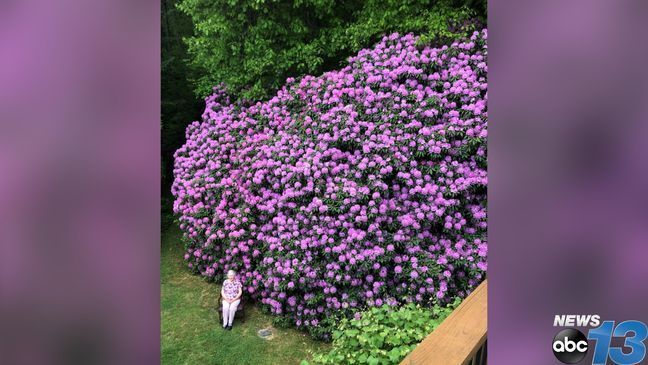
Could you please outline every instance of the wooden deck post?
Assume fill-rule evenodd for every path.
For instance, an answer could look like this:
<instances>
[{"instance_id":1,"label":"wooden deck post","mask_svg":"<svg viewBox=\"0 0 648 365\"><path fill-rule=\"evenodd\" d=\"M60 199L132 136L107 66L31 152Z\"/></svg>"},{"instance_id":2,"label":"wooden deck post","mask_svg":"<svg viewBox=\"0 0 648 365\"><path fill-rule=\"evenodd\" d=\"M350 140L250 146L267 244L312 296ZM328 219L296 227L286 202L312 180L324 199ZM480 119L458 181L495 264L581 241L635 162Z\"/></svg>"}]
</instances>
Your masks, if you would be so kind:
<instances>
[{"instance_id":1,"label":"wooden deck post","mask_svg":"<svg viewBox=\"0 0 648 365\"><path fill-rule=\"evenodd\" d=\"M484 280L460 305L399 364L404 365L486 365L487 314L487 281Z\"/></svg>"}]
</instances>

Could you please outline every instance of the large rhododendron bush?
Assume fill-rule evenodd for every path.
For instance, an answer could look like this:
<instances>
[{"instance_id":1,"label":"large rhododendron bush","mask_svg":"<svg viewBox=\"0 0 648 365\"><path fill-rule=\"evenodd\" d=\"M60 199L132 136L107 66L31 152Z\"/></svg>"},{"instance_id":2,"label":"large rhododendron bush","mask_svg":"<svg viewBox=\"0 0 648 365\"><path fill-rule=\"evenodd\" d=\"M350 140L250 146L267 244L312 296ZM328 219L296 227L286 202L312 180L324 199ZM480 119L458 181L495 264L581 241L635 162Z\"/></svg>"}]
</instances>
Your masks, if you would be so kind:
<instances>
[{"instance_id":1,"label":"large rhododendron bush","mask_svg":"<svg viewBox=\"0 0 648 365\"><path fill-rule=\"evenodd\" d=\"M316 337L327 338L341 316L348 317L367 307L408 303L443 304L467 295L485 276L487 243L486 199L487 77L487 30L483 30L460 42L437 49L418 45L416 36L394 34L383 38L373 49L365 49L349 59L347 67L321 75L292 79L270 100L254 104L231 103L222 87L207 99L202 122L195 122L187 128L187 143L175 153L174 208L185 236L187 250L185 259L190 269L208 278L220 281L229 268L238 272L246 293L285 322L307 329Z\"/></svg>"}]
</instances>

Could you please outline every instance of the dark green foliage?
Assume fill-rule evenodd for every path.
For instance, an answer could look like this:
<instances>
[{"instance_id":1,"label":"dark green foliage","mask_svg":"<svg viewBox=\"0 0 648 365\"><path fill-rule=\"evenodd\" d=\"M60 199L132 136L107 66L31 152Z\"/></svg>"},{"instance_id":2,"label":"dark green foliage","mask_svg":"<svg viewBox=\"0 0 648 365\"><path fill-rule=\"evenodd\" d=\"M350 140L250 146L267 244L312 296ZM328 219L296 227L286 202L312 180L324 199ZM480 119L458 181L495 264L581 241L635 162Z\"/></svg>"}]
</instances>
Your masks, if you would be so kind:
<instances>
[{"instance_id":1,"label":"dark green foliage","mask_svg":"<svg viewBox=\"0 0 648 365\"><path fill-rule=\"evenodd\" d=\"M269 0L181 0L178 8L188 15L194 23L194 36L185 38L190 58L190 63L197 76L192 79L197 95L205 96L211 93L212 87L223 82L227 85L228 91L237 97L256 99L267 97L284 83L287 77L318 73L336 68L349 56L361 49L372 45L384 34L398 32L402 34L412 32L422 36L422 42L445 43L477 28L477 23L485 20L486 9L484 0L465 0L461 1L445 0L380 0L358 1L308 0L287 1Z\"/></svg>"},{"instance_id":2,"label":"dark green foliage","mask_svg":"<svg viewBox=\"0 0 648 365\"><path fill-rule=\"evenodd\" d=\"M173 201L170 196L170 187L173 180L173 153L185 142L185 129L188 124L200 117L200 109L202 102L195 97L188 79L189 69L186 62L186 46L182 41L182 37L192 33L192 25L190 19L178 10L175 5L178 0L162 0L162 25L161 82L161 155L162 213L161 211L162 227L168 226L173 220L173 213L171 207Z\"/></svg>"}]
</instances>

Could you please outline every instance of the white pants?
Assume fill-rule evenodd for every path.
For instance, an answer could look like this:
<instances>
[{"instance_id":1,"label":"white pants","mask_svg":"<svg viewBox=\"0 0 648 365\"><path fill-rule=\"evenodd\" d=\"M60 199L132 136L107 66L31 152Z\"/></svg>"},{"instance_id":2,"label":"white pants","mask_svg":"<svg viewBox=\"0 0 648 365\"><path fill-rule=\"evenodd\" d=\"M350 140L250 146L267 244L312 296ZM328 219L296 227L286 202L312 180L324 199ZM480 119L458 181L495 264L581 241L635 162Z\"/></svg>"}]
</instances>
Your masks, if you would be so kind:
<instances>
[{"instance_id":1,"label":"white pants","mask_svg":"<svg viewBox=\"0 0 648 365\"><path fill-rule=\"evenodd\" d=\"M230 303L224 300L222 301L223 309L223 326L233 325L232 324L233 320L238 306L240 302L240 299Z\"/></svg>"}]
</instances>

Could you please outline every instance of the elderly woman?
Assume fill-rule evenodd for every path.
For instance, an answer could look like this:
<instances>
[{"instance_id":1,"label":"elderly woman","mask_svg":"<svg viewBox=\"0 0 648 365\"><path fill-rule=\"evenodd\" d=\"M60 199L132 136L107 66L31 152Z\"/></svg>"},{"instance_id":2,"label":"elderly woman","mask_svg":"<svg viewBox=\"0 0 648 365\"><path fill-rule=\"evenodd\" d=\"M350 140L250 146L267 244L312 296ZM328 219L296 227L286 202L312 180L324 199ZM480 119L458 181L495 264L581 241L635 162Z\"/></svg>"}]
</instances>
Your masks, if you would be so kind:
<instances>
[{"instance_id":1,"label":"elderly woman","mask_svg":"<svg viewBox=\"0 0 648 365\"><path fill-rule=\"evenodd\" d=\"M222 306L223 304L223 328L227 330L231 330L233 321L242 293L242 285L240 281L236 279L236 272L230 269L227 274L227 279L223 282L221 294L223 299Z\"/></svg>"}]
</instances>

